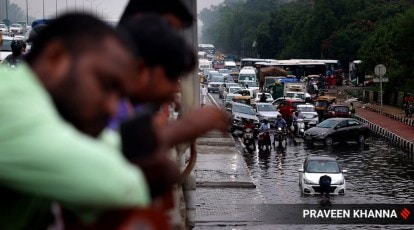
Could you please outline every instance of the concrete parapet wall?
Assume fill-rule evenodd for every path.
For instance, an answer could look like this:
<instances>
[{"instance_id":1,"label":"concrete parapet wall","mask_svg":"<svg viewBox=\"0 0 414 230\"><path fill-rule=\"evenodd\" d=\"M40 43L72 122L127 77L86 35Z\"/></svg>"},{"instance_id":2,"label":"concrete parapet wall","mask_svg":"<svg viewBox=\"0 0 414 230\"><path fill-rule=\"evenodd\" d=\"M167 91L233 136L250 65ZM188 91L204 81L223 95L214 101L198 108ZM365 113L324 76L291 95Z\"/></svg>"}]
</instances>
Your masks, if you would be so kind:
<instances>
[{"instance_id":1,"label":"concrete parapet wall","mask_svg":"<svg viewBox=\"0 0 414 230\"><path fill-rule=\"evenodd\" d=\"M367 124L370 128L372 133L385 137L388 140L394 145L410 153L414 153L414 142L412 142L399 136L396 134L382 127L363 118L358 116L355 116L355 118Z\"/></svg>"}]
</instances>

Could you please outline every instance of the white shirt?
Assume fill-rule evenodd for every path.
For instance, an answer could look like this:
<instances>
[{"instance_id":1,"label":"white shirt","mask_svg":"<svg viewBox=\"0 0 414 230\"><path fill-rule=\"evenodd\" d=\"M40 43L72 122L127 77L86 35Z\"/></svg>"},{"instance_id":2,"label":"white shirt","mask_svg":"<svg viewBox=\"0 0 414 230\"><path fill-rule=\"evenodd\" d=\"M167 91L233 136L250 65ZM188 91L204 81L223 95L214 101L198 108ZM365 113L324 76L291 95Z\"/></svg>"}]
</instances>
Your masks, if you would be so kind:
<instances>
[{"instance_id":1,"label":"white shirt","mask_svg":"<svg viewBox=\"0 0 414 230\"><path fill-rule=\"evenodd\" d=\"M208 93L207 88L203 87L201 89L201 95L203 96L207 96Z\"/></svg>"}]
</instances>

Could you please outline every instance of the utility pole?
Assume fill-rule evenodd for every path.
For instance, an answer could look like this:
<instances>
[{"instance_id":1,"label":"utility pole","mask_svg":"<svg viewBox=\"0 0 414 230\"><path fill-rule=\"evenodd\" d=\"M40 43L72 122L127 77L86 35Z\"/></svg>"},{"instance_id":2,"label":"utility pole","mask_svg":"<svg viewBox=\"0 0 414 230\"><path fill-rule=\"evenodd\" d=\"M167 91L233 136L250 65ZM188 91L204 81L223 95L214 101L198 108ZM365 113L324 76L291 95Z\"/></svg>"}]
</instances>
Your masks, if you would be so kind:
<instances>
[{"instance_id":1,"label":"utility pole","mask_svg":"<svg viewBox=\"0 0 414 230\"><path fill-rule=\"evenodd\" d=\"M6 0L6 17L7 23L9 23L8 12L8 0ZM8 26L9 26L9 25L8 24Z\"/></svg>"},{"instance_id":2,"label":"utility pole","mask_svg":"<svg viewBox=\"0 0 414 230\"><path fill-rule=\"evenodd\" d=\"M43 19L45 19L45 5L44 0L43 1Z\"/></svg>"},{"instance_id":3,"label":"utility pole","mask_svg":"<svg viewBox=\"0 0 414 230\"><path fill-rule=\"evenodd\" d=\"M29 17L28 14L29 16L28 7L28 0L26 0L26 23L29 24Z\"/></svg>"},{"instance_id":4,"label":"utility pole","mask_svg":"<svg viewBox=\"0 0 414 230\"><path fill-rule=\"evenodd\" d=\"M55 2L55 16L57 19L57 0Z\"/></svg>"}]
</instances>

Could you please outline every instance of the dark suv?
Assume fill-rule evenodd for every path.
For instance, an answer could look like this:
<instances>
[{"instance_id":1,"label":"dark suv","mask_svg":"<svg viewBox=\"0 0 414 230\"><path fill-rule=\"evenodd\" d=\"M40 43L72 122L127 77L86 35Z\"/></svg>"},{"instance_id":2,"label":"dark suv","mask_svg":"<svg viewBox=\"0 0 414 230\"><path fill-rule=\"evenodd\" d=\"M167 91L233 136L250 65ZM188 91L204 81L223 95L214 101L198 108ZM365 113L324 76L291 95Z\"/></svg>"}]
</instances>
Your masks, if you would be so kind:
<instances>
[{"instance_id":1,"label":"dark suv","mask_svg":"<svg viewBox=\"0 0 414 230\"><path fill-rule=\"evenodd\" d=\"M346 118L351 117L351 113L349 107L346 105L330 105L327 109L324 114L324 117L325 119L335 117L344 117Z\"/></svg>"}]
</instances>

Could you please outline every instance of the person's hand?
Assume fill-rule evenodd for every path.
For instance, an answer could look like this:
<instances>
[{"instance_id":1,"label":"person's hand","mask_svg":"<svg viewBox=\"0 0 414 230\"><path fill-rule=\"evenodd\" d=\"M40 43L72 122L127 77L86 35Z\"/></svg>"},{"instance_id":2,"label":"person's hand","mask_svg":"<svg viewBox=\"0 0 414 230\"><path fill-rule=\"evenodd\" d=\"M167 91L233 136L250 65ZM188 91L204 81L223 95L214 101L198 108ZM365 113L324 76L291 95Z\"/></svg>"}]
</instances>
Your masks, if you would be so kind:
<instances>
[{"instance_id":1,"label":"person's hand","mask_svg":"<svg viewBox=\"0 0 414 230\"><path fill-rule=\"evenodd\" d=\"M172 189L174 184L178 182L180 176L180 172L179 168L175 162L173 162L168 156L169 150L161 145L154 153L148 156L142 158L132 159L130 161L141 168L146 178L148 185L150 189L151 197L155 198L166 193L168 191Z\"/></svg>"},{"instance_id":2,"label":"person's hand","mask_svg":"<svg viewBox=\"0 0 414 230\"><path fill-rule=\"evenodd\" d=\"M189 116L193 117L199 124L198 126L200 126L207 131L214 130L218 130L224 133L228 132L228 130L230 123L230 117L227 111L218 108L214 106L204 106L204 107L196 110L189 114Z\"/></svg>"}]
</instances>

